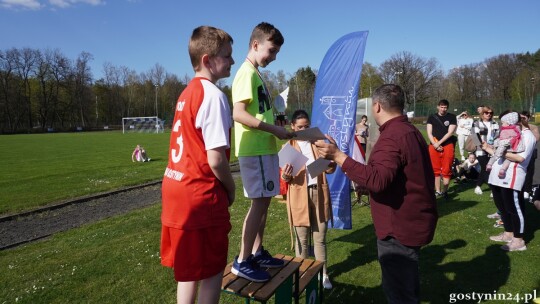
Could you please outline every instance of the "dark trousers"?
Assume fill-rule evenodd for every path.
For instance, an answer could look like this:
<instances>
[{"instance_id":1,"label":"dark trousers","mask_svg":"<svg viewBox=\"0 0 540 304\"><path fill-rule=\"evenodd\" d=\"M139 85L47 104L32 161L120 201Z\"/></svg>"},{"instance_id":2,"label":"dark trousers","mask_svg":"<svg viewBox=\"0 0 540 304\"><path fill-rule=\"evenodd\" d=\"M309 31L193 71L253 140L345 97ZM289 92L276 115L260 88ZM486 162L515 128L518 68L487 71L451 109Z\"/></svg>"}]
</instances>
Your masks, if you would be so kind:
<instances>
[{"instance_id":1,"label":"dark trousers","mask_svg":"<svg viewBox=\"0 0 540 304\"><path fill-rule=\"evenodd\" d=\"M377 239L378 257L382 273L382 286L389 304L400 303L414 303L416 304L420 302L419 287L419 247L410 247L402 245L399 241L390 237L383 240Z\"/></svg>"},{"instance_id":2,"label":"dark trousers","mask_svg":"<svg viewBox=\"0 0 540 304\"><path fill-rule=\"evenodd\" d=\"M507 188L503 188L498 186L490 185L492 191L495 204L500 212L504 227L506 232L513 232L514 237L523 238L525 226L524 212L525 202L524 204L523 192Z\"/></svg>"},{"instance_id":3,"label":"dark trousers","mask_svg":"<svg viewBox=\"0 0 540 304\"><path fill-rule=\"evenodd\" d=\"M533 149L533 154L531 158L527 167L526 177L525 180L524 184L522 188L522 191L527 192L531 194L533 186L533 177L535 173L535 163L537 156L537 149Z\"/></svg>"},{"instance_id":4,"label":"dark trousers","mask_svg":"<svg viewBox=\"0 0 540 304\"><path fill-rule=\"evenodd\" d=\"M490 172L486 171L486 166L489 161L489 157L487 155L483 155L481 156L477 156L477 159L481 167L481 170L478 177L476 185L481 187L483 183L487 183L488 181Z\"/></svg>"}]
</instances>

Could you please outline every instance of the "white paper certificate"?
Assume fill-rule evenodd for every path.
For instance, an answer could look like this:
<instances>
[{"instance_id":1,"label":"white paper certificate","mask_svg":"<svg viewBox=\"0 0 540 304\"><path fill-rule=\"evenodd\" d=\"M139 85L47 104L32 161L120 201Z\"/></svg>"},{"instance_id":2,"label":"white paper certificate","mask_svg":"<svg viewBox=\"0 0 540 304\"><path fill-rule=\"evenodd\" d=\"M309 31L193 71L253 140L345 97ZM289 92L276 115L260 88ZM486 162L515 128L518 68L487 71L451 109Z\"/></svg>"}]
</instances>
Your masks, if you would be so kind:
<instances>
[{"instance_id":1,"label":"white paper certificate","mask_svg":"<svg viewBox=\"0 0 540 304\"><path fill-rule=\"evenodd\" d=\"M332 161L323 158L319 158L307 166L307 169L309 174L311 178L315 178L325 171L328 167L328 166L331 162Z\"/></svg>"},{"instance_id":2,"label":"white paper certificate","mask_svg":"<svg viewBox=\"0 0 540 304\"><path fill-rule=\"evenodd\" d=\"M282 169L287 163L291 165L293 169L292 175L295 176L304 165L305 165L308 158L300 152L295 149L288 143L278 152L279 161L279 165Z\"/></svg>"}]
</instances>

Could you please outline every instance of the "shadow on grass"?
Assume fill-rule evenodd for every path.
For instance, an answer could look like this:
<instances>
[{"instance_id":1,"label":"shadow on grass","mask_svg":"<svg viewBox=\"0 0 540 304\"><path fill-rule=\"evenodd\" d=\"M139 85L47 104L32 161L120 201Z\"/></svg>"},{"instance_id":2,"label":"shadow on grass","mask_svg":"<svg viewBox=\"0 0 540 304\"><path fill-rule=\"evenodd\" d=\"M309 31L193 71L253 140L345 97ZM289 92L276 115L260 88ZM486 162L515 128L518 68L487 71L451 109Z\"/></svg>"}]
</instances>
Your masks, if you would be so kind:
<instances>
[{"instance_id":1,"label":"shadow on grass","mask_svg":"<svg viewBox=\"0 0 540 304\"><path fill-rule=\"evenodd\" d=\"M448 302L452 296L458 293L492 293L506 284L510 271L510 260L507 253L500 249L501 244L494 244L486 248L484 254L476 257L469 261L457 261L444 263L446 256L466 246L466 242L460 238L443 245L430 245L421 249L420 257L421 281L421 298L423 302L434 303ZM331 277L335 277L377 260L377 250L372 224L336 240L347 242L356 242L361 245L357 250L352 251L347 259L329 267L329 273ZM332 299L332 302L341 303L384 303L386 300L381 286L371 287L363 287L361 283L354 285L335 282L334 287L327 295L327 299Z\"/></svg>"},{"instance_id":2,"label":"shadow on grass","mask_svg":"<svg viewBox=\"0 0 540 304\"><path fill-rule=\"evenodd\" d=\"M360 229L354 231L350 233L334 239L333 241L357 244L361 246L347 254L347 259L335 264L329 266L328 271L330 277L338 277L364 265L377 261L376 237L373 225L369 224ZM373 287L364 287L360 281L355 285L333 282L333 288L328 294L327 298L337 303L385 303L385 298L381 286Z\"/></svg>"},{"instance_id":3,"label":"shadow on grass","mask_svg":"<svg viewBox=\"0 0 540 304\"><path fill-rule=\"evenodd\" d=\"M440 303L449 301L451 295L458 293L491 293L505 285L508 279L510 270L510 260L507 253L500 249L501 244L491 245L485 249L484 253L468 261L460 261L444 262L448 254L455 254L467 245L466 241L462 239L457 239L442 245L429 245L422 248L420 254L421 286L421 300L430 303ZM348 254L346 259L329 267L328 271L331 277L338 277L358 268L377 261L377 255L376 238L373 225L369 224L360 229L332 240L360 245ZM334 287L327 295L327 299L332 299L332 302L341 303L384 303L386 300L381 286L366 287L360 282L354 285L335 282ZM445 215L475 206L479 202L469 201L440 203L439 212L441 217Z\"/></svg>"},{"instance_id":4,"label":"shadow on grass","mask_svg":"<svg viewBox=\"0 0 540 304\"><path fill-rule=\"evenodd\" d=\"M540 230L540 212L535 208L533 204L526 202L525 211L525 232L524 239L526 243L530 243L534 240L534 236L536 231Z\"/></svg>"},{"instance_id":5,"label":"shadow on grass","mask_svg":"<svg viewBox=\"0 0 540 304\"><path fill-rule=\"evenodd\" d=\"M325 302L329 301L330 302L336 304L347 303L386 303L386 299L381 286L373 287L367 287L359 286L355 284L333 283L333 288L325 297Z\"/></svg>"},{"instance_id":6,"label":"shadow on grass","mask_svg":"<svg viewBox=\"0 0 540 304\"><path fill-rule=\"evenodd\" d=\"M441 197L437 199L437 208L439 216L439 219L447 215L457 212L472 208L479 204L479 201L467 200L461 200L460 197L461 197L460 193L464 192L476 187L475 181L469 181L458 184L454 184L450 186L447 199Z\"/></svg>"},{"instance_id":7,"label":"shadow on grass","mask_svg":"<svg viewBox=\"0 0 540 304\"><path fill-rule=\"evenodd\" d=\"M483 254L468 261L459 261L444 263L445 256L466 246L466 242L459 238L444 245L430 245L421 249L420 257L421 285L421 301L429 303L442 303L447 302L458 294L473 293L471 292L492 294L506 284L510 271L510 260L508 254L500 249L501 244L489 245ZM345 242L360 238L364 240L358 242L364 246L352 252L347 260L329 267L329 273L333 276L337 276L350 270L376 260L376 244L374 236L365 238L368 234L373 235L370 231L374 227L368 226L343 238ZM332 299L334 303L384 303L386 300L381 286L371 287L363 287L361 283L354 285L335 282L334 287L327 295L327 299Z\"/></svg>"},{"instance_id":8,"label":"shadow on grass","mask_svg":"<svg viewBox=\"0 0 540 304\"><path fill-rule=\"evenodd\" d=\"M420 267L421 271L421 293L422 301L426 301L429 303L438 303L447 302L458 293L462 294L467 293L487 293L491 294L506 284L510 271L510 260L508 254L500 249L501 244L491 245L485 249L485 254L476 257L469 261L460 261L444 263L446 255L465 246L466 241L459 239L450 242L444 245L431 245L424 248L421 251Z\"/></svg>"}]
</instances>

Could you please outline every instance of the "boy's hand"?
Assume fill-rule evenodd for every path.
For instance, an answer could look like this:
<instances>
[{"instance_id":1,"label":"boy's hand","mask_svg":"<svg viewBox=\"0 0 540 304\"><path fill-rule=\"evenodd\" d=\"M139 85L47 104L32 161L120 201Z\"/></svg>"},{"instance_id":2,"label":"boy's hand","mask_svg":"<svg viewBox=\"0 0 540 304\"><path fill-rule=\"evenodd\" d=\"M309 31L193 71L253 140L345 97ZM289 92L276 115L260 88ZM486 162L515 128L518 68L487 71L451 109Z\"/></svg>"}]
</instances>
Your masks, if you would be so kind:
<instances>
[{"instance_id":1,"label":"boy's hand","mask_svg":"<svg viewBox=\"0 0 540 304\"><path fill-rule=\"evenodd\" d=\"M294 137L295 136L294 132L289 132L283 127L275 126L274 130L272 133L277 137L282 140L286 139L290 139Z\"/></svg>"},{"instance_id":2,"label":"boy's hand","mask_svg":"<svg viewBox=\"0 0 540 304\"><path fill-rule=\"evenodd\" d=\"M292 173L293 169L292 165L288 164L287 164L282 168L282 172L281 177L284 181L289 182L291 181L292 177Z\"/></svg>"}]
</instances>

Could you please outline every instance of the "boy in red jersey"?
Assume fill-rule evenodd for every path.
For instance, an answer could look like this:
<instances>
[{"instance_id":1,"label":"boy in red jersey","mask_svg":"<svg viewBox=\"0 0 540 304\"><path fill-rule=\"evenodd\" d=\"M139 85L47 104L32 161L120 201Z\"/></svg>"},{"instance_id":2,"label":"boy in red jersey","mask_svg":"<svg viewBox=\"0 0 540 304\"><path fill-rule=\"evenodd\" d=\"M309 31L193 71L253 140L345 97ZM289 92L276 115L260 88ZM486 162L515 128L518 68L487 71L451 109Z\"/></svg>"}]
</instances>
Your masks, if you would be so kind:
<instances>
[{"instance_id":1,"label":"boy in red jersey","mask_svg":"<svg viewBox=\"0 0 540 304\"><path fill-rule=\"evenodd\" d=\"M227 262L228 244L228 234L231 229L229 207L235 199L235 184L229 168L231 113L226 95L214 84L217 80L230 76L230 70L234 62L232 55L232 37L222 30L207 26L200 26L193 31L189 44L189 53L195 76L178 98L170 140L169 159L162 183L162 210L161 261L162 265L173 268L175 280L178 281L177 298L178 303L194 303L197 296L200 303L219 303L222 275Z\"/></svg>"}]
</instances>

